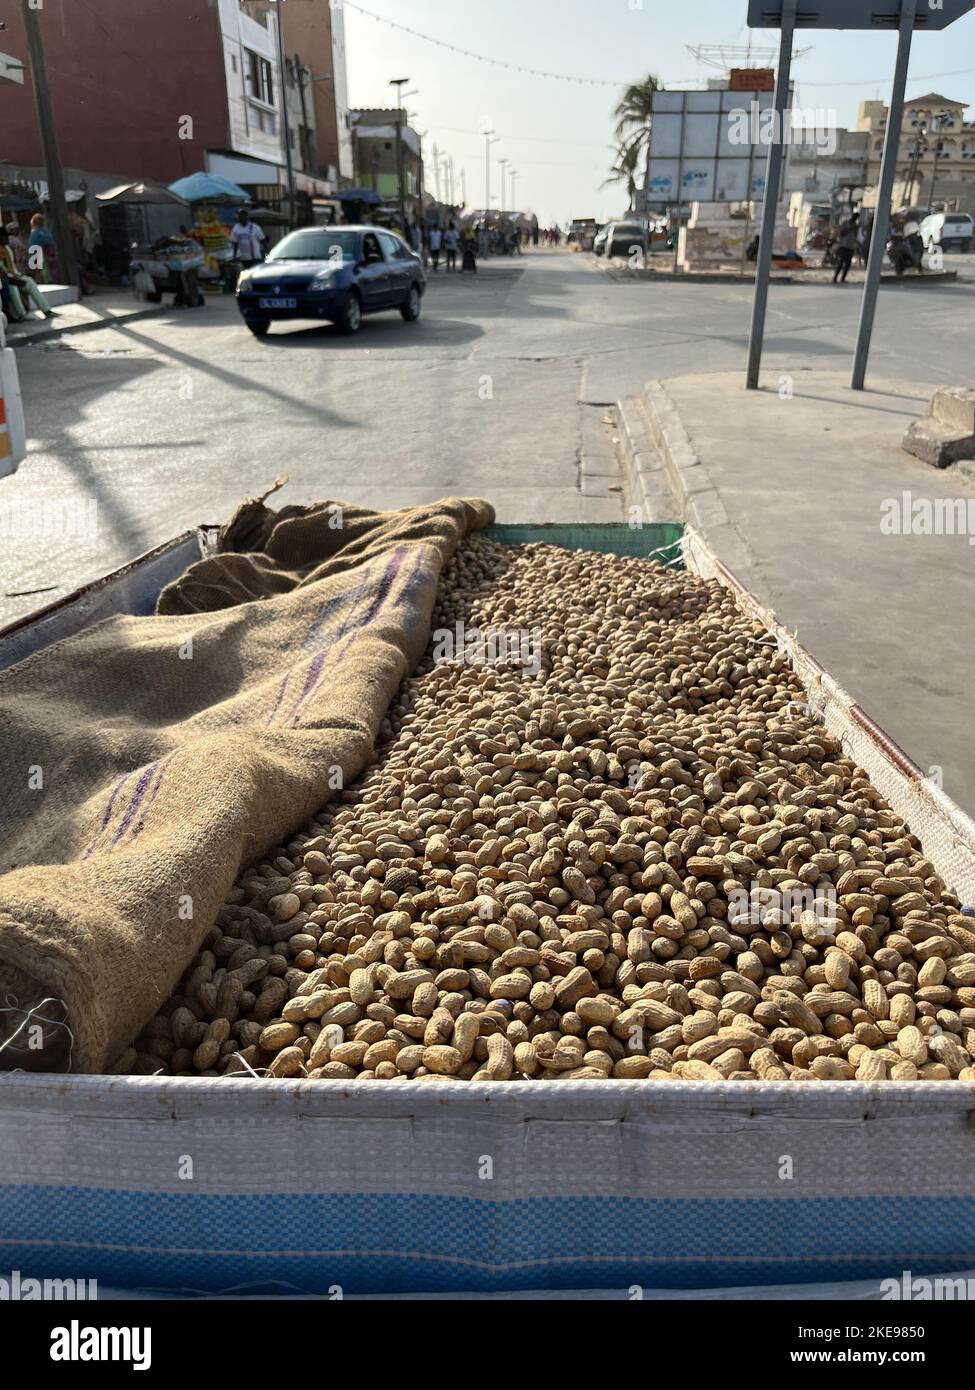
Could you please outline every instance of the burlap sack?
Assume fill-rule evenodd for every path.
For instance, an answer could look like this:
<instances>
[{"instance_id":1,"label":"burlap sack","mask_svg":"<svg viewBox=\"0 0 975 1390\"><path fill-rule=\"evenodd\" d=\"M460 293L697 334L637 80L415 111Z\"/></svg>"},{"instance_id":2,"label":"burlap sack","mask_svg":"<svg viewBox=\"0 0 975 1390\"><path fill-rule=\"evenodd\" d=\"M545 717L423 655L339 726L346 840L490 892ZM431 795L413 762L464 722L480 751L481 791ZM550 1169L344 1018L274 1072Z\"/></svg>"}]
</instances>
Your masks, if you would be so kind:
<instances>
[{"instance_id":1,"label":"burlap sack","mask_svg":"<svg viewBox=\"0 0 975 1390\"><path fill-rule=\"evenodd\" d=\"M384 515L331 503L273 513L260 501L246 503L221 535L220 553L195 565L161 595L156 617L114 617L0 674L0 1067L95 1071L104 1069L156 1012L201 944L240 869L294 832L327 800L337 780L347 783L364 767L389 700L429 640L430 617L441 567L464 535L494 519L488 504L450 499L433 505Z\"/></svg>"}]
</instances>

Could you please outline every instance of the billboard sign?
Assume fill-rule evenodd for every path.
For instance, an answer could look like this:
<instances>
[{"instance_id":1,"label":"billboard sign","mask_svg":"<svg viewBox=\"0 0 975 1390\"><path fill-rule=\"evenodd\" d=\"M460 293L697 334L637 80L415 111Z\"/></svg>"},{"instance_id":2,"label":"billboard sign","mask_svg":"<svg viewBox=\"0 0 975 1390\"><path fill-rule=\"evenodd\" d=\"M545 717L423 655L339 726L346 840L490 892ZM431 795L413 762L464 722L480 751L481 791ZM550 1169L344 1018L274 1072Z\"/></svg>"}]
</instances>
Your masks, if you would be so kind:
<instances>
[{"instance_id":1,"label":"billboard sign","mask_svg":"<svg viewBox=\"0 0 975 1390\"><path fill-rule=\"evenodd\" d=\"M770 92L698 91L660 91L654 94L646 186L647 200L655 202L730 202L762 200L766 185L767 142L762 138L766 113L774 113L774 96Z\"/></svg>"}]
</instances>

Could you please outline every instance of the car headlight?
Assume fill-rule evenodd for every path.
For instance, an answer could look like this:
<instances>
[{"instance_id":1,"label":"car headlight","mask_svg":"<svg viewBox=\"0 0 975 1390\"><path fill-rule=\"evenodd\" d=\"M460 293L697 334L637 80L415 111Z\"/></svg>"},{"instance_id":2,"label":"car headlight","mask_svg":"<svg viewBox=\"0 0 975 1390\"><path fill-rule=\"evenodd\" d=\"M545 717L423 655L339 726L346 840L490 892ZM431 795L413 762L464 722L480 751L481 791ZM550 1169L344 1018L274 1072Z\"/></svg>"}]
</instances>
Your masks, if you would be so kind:
<instances>
[{"instance_id":1,"label":"car headlight","mask_svg":"<svg viewBox=\"0 0 975 1390\"><path fill-rule=\"evenodd\" d=\"M239 277L237 283L237 288L238 292L242 290L249 290L252 285L252 277L251 272L245 270Z\"/></svg>"},{"instance_id":2,"label":"car headlight","mask_svg":"<svg viewBox=\"0 0 975 1390\"><path fill-rule=\"evenodd\" d=\"M334 269L329 269L318 272L315 276L312 282L313 286L320 288L334 285L335 281L335 273Z\"/></svg>"}]
</instances>

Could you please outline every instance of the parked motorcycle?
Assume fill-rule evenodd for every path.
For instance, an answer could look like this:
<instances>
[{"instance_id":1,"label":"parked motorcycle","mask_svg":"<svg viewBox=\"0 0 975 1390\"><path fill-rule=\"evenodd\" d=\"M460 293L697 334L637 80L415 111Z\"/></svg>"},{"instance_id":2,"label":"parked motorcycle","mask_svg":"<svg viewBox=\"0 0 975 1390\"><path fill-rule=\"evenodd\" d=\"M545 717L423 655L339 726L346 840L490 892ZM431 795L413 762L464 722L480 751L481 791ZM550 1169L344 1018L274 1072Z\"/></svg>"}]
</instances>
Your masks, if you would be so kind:
<instances>
[{"instance_id":1,"label":"parked motorcycle","mask_svg":"<svg viewBox=\"0 0 975 1390\"><path fill-rule=\"evenodd\" d=\"M902 276L908 270L913 269L920 273L924 272L923 258L924 254L924 244L919 230L906 230L892 232L887 241L887 255L898 276Z\"/></svg>"}]
</instances>

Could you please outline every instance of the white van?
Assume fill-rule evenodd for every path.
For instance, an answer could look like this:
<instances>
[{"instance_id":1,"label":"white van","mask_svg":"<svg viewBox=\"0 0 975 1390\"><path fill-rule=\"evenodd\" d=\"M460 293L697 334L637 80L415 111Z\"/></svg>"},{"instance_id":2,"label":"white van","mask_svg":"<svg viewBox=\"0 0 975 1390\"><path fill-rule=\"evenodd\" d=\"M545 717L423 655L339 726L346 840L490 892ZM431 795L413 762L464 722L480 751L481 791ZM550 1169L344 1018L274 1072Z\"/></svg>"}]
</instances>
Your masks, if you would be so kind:
<instances>
[{"instance_id":1,"label":"white van","mask_svg":"<svg viewBox=\"0 0 975 1390\"><path fill-rule=\"evenodd\" d=\"M924 218L920 225L920 229L926 252L939 245L945 250L957 249L963 252L971 252L975 238L975 223L969 214L933 213Z\"/></svg>"}]
</instances>

